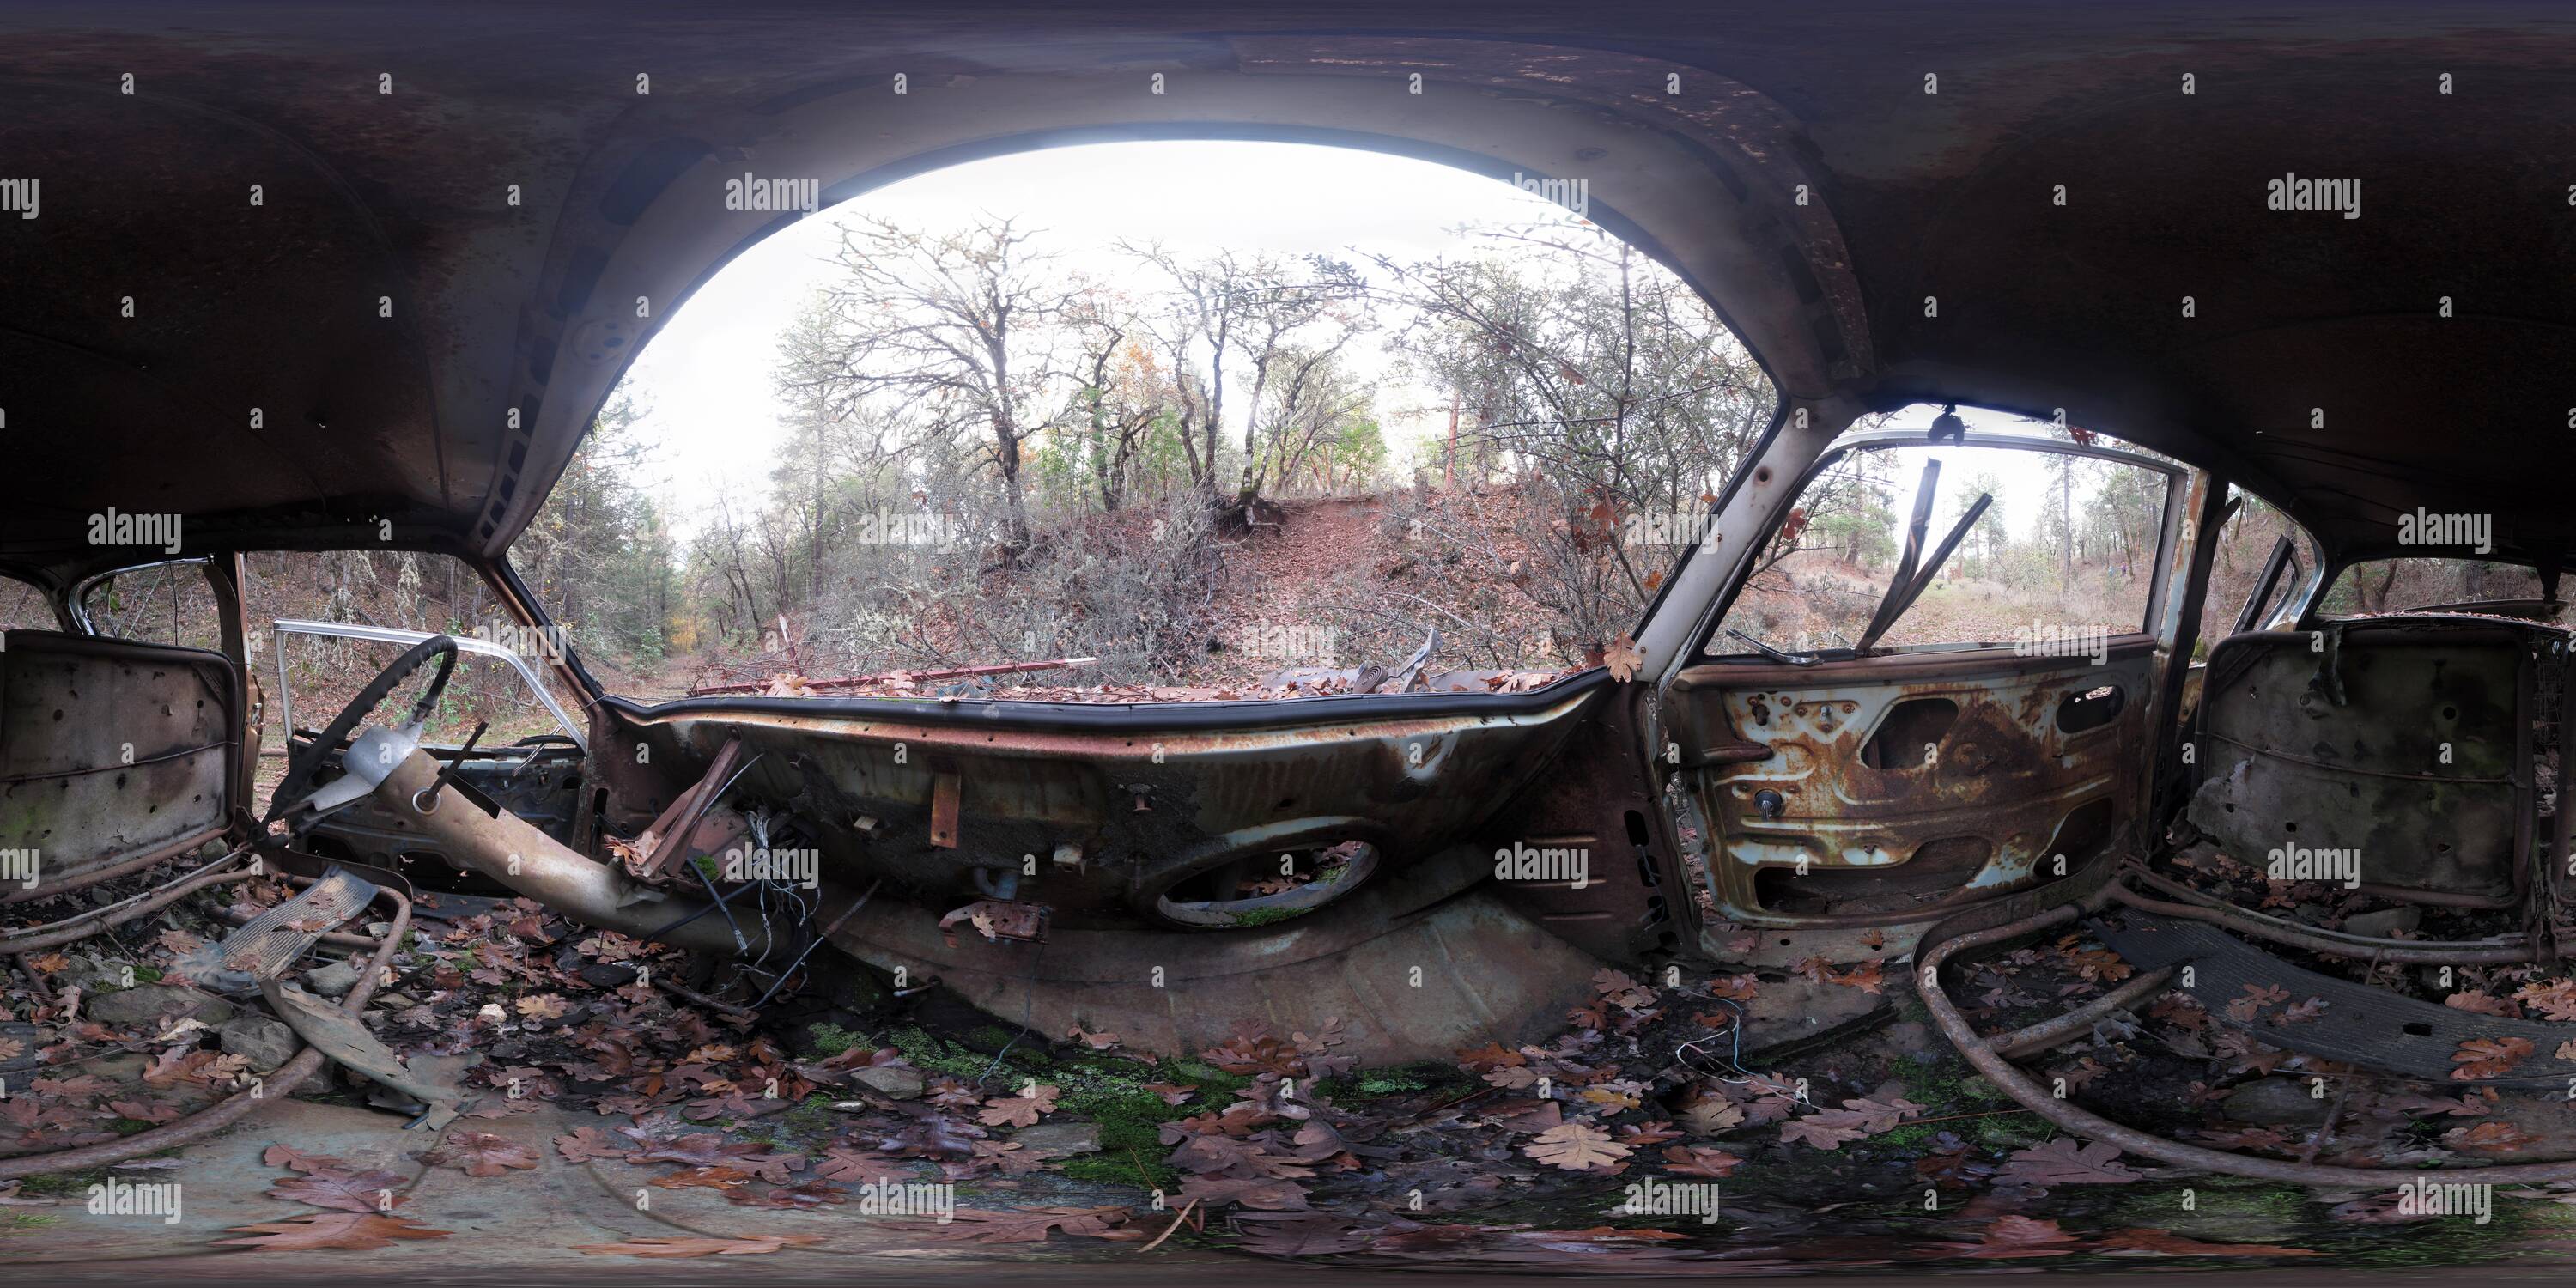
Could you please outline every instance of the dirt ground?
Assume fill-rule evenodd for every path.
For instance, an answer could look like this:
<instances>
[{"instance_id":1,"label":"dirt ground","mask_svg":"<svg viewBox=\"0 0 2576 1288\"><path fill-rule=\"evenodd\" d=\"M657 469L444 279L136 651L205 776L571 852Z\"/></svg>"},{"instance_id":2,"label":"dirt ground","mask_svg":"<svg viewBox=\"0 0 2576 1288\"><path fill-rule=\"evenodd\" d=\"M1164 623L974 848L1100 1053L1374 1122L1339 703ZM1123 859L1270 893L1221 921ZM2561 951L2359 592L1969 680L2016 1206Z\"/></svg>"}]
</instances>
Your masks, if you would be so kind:
<instances>
[{"instance_id":1,"label":"dirt ground","mask_svg":"<svg viewBox=\"0 0 2576 1288\"><path fill-rule=\"evenodd\" d=\"M452 1282L702 1274L719 1257L732 1277L803 1279L1289 1274L1297 1267L1658 1275L2124 1270L2472 1265L2499 1273L2564 1260L2576 1219L2566 1187L2497 1192L2484 1219L2408 1217L2393 1194L2324 1194L2177 1171L2063 1135L1977 1078L1929 1026L1901 968L1813 961L1777 976L1601 972L1550 1043L1462 1049L1451 1062L1368 1070L1337 1054L1339 1030L1279 1034L1246 1020L1232 1040L1199 1052L1134 1052L1113 1032L1027 1033L930 991L898 999L842 962L806 969L754 1016L697 990L729 987L687 960L511 902L424 894L422 915L368 1016L373 1034L419 1070L455 1066L462 1114L442 1129L407 1125L419 1104L336 1069L215 1137L112 1166L0 1184L0 1263L30 1282L180 1273L201 1281L390 1274ZM13 1155L118 1139L248 1090L283 1050L259 1043L256 995L225 998L178 982L178 961L223 930L221 903L245 912L288 891L256 881L59 952L30 957L11 990L0 1151ZM2320 1124L2309 1080L2353 1078L2323 1157L2385 1164L2576 1157L2576 1111L2555 1096L2394 1085L2268 1047L2171 994L2034 1063L2092 1109L2183 1138L2278 1157L2296 1156ZM1952 989L1989 1032L2067 1008L2127 975L2115 953L2074 934L1973 965ZM2487 992L2555 1003L2567 981L2495 979ZM298 977L319 991L337 986L327 948ZM1782 1038L1828 1008L1843 1018L1820 1037Z\"/></svg>"}]
</instances>

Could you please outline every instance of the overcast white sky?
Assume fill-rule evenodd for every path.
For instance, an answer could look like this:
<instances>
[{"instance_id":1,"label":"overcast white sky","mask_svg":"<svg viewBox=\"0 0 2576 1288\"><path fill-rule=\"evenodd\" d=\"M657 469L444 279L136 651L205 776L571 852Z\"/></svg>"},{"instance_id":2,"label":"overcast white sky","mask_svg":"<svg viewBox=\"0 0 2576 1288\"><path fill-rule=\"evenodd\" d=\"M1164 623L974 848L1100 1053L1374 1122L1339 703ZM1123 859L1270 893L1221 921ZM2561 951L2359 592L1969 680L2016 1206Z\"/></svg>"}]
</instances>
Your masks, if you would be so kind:
<instances>
[{"instance_id":1,"label":"overcast white sky","mask_svg":"<svg viewBox=\"0 0 2576 1288\"><path fill-rule=\"evenodd\" d=\"M780 408L771 386L777 338L814 292L832 277L838 218L854 214L888 218L913 226L954 226L988 211L1046 231L1066 268L1113 280L1137 275L1135 263L1113 249L1121 241L1161 241L1183 254L1224 249L1281 254L1375 252L1399 259L1466 255L1476 242L1457 233L1460 226L1565 218L1565 212L1508 184L1437 164L1357 150L1277 143L1155 141L1059 148L968 163L919 176L812 215L741 254L677 310L637 359L621 387L649 411L643 427L659 443L656 493L682 534L720 492L746 501L759 495L780 434ZM1981 453L1973 470L1994 470L2007 487L1996 503L2017 535L2037 518L2036 489L2046 480L2039 459L2018 453ZM1392 387L1376 408L1400 462L1410 440L1443 432L1446 418L1404 416L1429 396L1424 391ZM2018 418L1969 409L1971 431L2026 426ZM1971 469L1953 469L1944 492L1964 484ZM1928 426L1932 410L1897 423Z\"/></svg>"},{"instance_id":2,"label":"overcast white sky","mask_svg":"<svg viewBox=\"0 0 2576 1288\"><path fill-rule=\"evenodd\" d=\"M720 490L757 493L780 435L780 409L771 387L776 340L813 292L832 277L837 218L856 213L921 226L956 225L989 211L1048 232L1066 267L1113 279L1136 274L1135 265L1112 249L1120 241L1162 241L1175 250L1343 254L1355 247L1401 259L1463 254L1472 244L1452 231L1461 225L1560 217L1558 209L1505 183L1427 162L1350 149L1274 143L1154 141L1058 148L963 164L906 180L806 218L738 256L674 313L632 366L622 387L650 411L644 428L660 442L661 498L684 532ZM1392 441L1414 430L1397 419L1415 399L1391 392L1378 409Z\"/></svg>"}]
</instances>

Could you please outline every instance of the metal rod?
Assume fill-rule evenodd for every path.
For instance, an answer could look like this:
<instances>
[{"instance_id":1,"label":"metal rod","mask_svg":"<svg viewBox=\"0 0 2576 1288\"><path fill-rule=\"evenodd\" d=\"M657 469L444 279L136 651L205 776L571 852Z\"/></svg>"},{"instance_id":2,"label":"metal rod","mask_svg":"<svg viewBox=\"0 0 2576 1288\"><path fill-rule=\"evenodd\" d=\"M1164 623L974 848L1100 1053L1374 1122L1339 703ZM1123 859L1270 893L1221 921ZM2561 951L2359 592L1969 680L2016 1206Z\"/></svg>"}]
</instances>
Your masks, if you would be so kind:
<instances>
[{"instance_id":1,"label":"metal rod","mask_svg":"<svg viewBox=\"0 0 2576 1288\"><path fill-rule=\"evenodd\" d=\"M2169 966L2141 974L2074 1011L1987 1039L1988 1045L2007 1058L2020 1058L2051 1049L2091 1029L2094 1024L2116 1011L2127 1009L2165 991L2177 970Z\"/></svg>"},{"instance_id":2,"label":"metal rod","mask_svg":"<svg viewBox=\"0 0 2576 1288\"><path fill-rule=\"evenodd\" d=\"M815 689L861 687L882 683L895 674L901 674L915 681L931 681L1070 668L1097 664L1098 658L1084 657L916 671L890 672L858 676L802 681L803 687ZM767 681L694 687L687 692L690 697L761 693L769 687Z\"/></svg>"},{"instance_id":3,"label":"metal rod","mask_svg":"<svg viewBox=\"0 0 2576 1288\"><path fill-rule=\"evenodd\" d=\"M2076 1135L2168 1164L2285 1183L2320 1187L2381 1189L2414 1178L2435 1178L2452 1183L2539 1184L2576 1179L2576 1161L2477 1168L2351 1168L2280 1162L2187 1145L2121 1125L2051 1095L1980 1038L1940 985L1938 970L1951 956L1963 950L2014 939L2072 921L2082 913L2079 905L2067 904L1983 930L1940 938L1938 926L1917 949L1922 973L1918 991L1936 1025L1980 1074L2027 1110ZM2105 889L2118 896L2117 880Z\"/></svg>"}]
</instances>

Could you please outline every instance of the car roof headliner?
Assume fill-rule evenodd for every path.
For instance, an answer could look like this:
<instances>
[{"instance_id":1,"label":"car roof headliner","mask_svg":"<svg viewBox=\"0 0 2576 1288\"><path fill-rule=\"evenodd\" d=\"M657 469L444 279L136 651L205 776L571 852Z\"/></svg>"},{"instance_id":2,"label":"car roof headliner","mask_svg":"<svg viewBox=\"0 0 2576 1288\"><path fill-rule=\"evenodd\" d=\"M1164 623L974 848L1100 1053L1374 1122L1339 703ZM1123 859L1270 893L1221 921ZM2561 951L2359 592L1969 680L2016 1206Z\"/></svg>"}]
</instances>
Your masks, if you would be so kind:
<instances>
[{"instance_id":1,"label":"car roof headliner","mask_svg":"<svg viewBox=\"0 0 2576 1288\"><path fill-rule=\"evenodd\" d=\"M497 554L529 519L606 387L672 305L619 334L571 336L635 175L673 138L708 156L748 158L761 107L843 92L889 65L994 82L1024 70L1329 69L1408 37L1568 47L1614 78L1622 64L1704 70L1774 113L1767 134L1718 120L1708 137L1805 177L1807 204L1798 293L1832 315L1811 347L1764 300L1700 278L1793 396L1968 402L2069 419L2222 471L2286 506L2340 555L2394 550L2396 517L2414 510L2494 514L2500 555L2551 561L2576 542L2576 510L2561 499L2576 404L2574 177L2546 164L2576 152L2576 27L2564 13L2505 6L1802 6L1769 13L1663 5L1354 6L1291 0L1254 9L1028 5L970 13L907 5L420 4L399 0L341 7L26 2L0 12L0 176L44 179L42 217L0 231L0 405L20 496L0 512L0 559L59 578L110 558L85 544L88 516L109 509L186 515L191 548L376 543ZM2265 209L2265 182L2291 173L2361 181L2361 217ZM604 365L544 427L513 428L576 344ZM1638 231L1677 259L1707 232L1668 218ZM673 268L694 285L722 256Z\"/></svg>"}]
</instances>

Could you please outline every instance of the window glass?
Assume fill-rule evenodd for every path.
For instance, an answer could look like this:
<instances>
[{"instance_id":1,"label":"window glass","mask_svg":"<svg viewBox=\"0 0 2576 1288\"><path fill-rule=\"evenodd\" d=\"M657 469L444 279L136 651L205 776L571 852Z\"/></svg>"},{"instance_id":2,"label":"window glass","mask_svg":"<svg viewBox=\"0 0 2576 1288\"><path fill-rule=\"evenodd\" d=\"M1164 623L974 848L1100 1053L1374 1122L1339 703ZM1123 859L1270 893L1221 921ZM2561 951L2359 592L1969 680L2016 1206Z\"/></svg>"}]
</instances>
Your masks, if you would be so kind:
<instances>
[{"instance_id":1,"label":"window glass","mask_svg":"<svg viewBox=\"0 0 2576 1288\"><path fill-rule=\"evenodd\" d=\"M1876 648L1960 644L2078 647L2143 630L2170 476L2146 466L2079 455L1972 443L1962 446L1909 444L1851 449L1833 460L1812 480L1773 537L1709 646L1712 656L1758 654L1743 636L1790 654L1855 648L1862 643L1897 579L1918 495L1927 482L1934 488L1920 556L1927 563L1981 495L1991 499L1913 603L1876 641Z\"/></svg>"}]
</instances>

